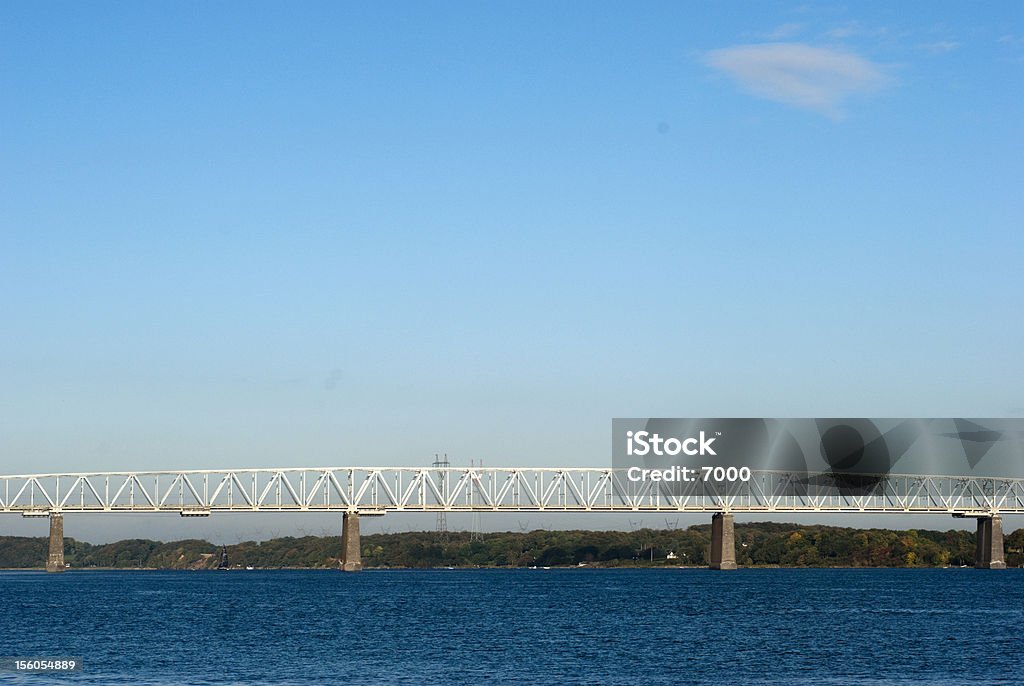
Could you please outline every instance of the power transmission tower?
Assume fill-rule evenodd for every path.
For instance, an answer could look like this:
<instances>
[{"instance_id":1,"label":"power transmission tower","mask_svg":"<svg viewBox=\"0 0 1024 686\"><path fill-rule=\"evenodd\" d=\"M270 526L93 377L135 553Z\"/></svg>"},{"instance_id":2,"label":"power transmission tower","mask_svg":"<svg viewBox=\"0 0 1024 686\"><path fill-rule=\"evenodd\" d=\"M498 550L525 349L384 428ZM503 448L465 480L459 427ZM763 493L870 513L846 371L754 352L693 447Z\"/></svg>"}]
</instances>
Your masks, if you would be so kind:
<instances>
[{"instance_id":1,"label":"power transmission tower","mask_svg":"<svg viewBox=\"0 0 1024 686\"><path fill-rule=\"evenodd\" d=\"M446 453L442 458L436 453L432 467L438 469L438 479L442 493L447 499L448 485L448 474L447 469L451 466ZM447 514L442 510L437 513L436 529L438 538L442 544L446 544L449 540L449 536L447 522Z\"/></svg>"},{"instance_id":2,"label":"power transmission tower","mask_svg":"<svg viewBox=\"0 0 1024 686\"><path fill-rule=\"evenodd\" d=\"M471 516L471 523L470 542L482 541L483 539L481 528L480 514L478 512L474 511ZM479 465L474 465L474 461L471 459L471 469L475 466L482 468L483 464L482 460L479 461ZM470 485L470 489L472 489L472 485Z\"/></svg>"}]
</instances>

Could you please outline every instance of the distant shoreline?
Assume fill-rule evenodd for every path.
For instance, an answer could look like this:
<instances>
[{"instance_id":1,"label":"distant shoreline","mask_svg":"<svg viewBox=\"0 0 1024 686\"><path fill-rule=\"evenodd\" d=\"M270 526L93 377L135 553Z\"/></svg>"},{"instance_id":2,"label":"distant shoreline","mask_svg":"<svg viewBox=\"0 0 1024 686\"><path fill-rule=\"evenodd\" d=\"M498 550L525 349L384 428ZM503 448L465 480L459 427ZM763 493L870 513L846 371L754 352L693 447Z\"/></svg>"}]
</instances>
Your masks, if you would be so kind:
<instances>
[{"instance_id":1,"label":"distant shoreline","mask_svg":"<svg viewBox=\"0 0 1024 686\"><path fill-rule=\"evenodd\" d=\"M616 530L544 530L482 533L429 531L367 534L361 537L362 566L365 570L412 569L647 568L676 569L707 567L710 557L710 524L701 524L683 528ZM736 561L740 568L942 568L974 567L976 533L955 528L945 531L866 529L770 522L736 523L735 530ZM64 556L70 570L213 570L225 560L232 569L336 569L342 548L341 536L288 537L223 545L196 538L166 542L143 539L131 539L97 545L66 537ZM28 570L42 568L47 557L48 537L0 536L0 570ZM1005 560L1010 568L1024 565L1024 528L1004 537Z\"/></svg>"}]
</instances>

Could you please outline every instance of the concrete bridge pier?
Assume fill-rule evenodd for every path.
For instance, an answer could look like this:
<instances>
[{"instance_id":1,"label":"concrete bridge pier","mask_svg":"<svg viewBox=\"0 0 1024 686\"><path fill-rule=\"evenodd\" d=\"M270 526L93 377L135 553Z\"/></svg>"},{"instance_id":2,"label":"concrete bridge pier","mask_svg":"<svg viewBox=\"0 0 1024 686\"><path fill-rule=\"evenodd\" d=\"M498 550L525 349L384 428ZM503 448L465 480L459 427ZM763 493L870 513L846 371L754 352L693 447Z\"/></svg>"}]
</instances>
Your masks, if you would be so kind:
<instances>
[{"instance_id":1,"label":"concrete bridge pier","mask_svg":"<svg viewBox=\"0 0 1024 686\"><path fill-rule=\"evenodd\" d=\"M998 514L990 517L977 517L977 532L975 566L979 569L1006 569L1001 518Z\"/></svg>"},{"instance_id":2,"label":"concrete bridge pier","mask_svg":"<svg viewBox=\"0 0 1024 686\"><path fill-rule=\"evenodd\" d=\"M342 531L342 547L341 570L347 572L356 572L362 570L361 555L361 545L358 512L345 512L343 516Z\"/></svg>"},{"instance_id":3,"label":"concrete bridge pier","mask_svg":"<svg viewBox=\"0 0 1024 686\"><path fill-rule=\"evenodd\" d=\"M52 511L49 515L49 542L48 555L46 565L46 572L53 573L65 572L64 546L63 525L63 514Z\"/></svg>"},{"instance_id":4,"label":"concrete bridge pier","mask_svg":"<svg viewBox=\"0 0 1024 686\"><path fill-rule=\"evenodd\" d=\"M733 570L737 569L735 554L734 519L732 514L720 512L714 514L712 518L710 562L709 568L716 570Z\"/></svg>"}]
</instances>

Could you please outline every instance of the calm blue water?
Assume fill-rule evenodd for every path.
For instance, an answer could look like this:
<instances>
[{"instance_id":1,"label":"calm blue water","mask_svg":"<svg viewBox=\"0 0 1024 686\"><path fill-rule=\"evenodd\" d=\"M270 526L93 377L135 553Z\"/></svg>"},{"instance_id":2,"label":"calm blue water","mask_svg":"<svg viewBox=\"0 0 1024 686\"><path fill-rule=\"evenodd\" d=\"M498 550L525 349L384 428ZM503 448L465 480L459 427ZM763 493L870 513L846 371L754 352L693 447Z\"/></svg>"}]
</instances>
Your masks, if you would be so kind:
<instances>
[{"instance_id":1,"label":"calm blue water","mask_svg":"<svg viewBox=\"0 0 1024 686\"><path fill-rule=\"evenodd\" d=\"M578 570L370 571L352 575L326 571L138 572L0 573L0 656L75 655L85 658L84 673L58 676L0 675L0 683L135 684L645 684L1023 684L1024 676L1024 571L937 570L742 570L726 574L700 570Z\"/></svg>"}]
</instances>

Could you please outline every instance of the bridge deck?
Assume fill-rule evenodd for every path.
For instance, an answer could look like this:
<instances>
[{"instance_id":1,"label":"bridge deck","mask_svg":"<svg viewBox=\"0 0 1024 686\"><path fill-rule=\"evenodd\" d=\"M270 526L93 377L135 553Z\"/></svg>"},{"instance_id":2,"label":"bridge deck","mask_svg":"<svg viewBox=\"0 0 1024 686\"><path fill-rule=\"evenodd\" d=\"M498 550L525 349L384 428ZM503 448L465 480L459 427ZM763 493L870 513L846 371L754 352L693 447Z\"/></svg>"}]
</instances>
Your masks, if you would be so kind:
<instances>
[{"instance_id":1,"label":"bridge deck","mask_svg":"<svg viewBox=\"0 0 1024 686\"><path fill-rule=\"evenodd\" d=\"M199 517L214 512L357 511L365 514L406 511L433 512L485 511L508 512L833 512L969 514L1024 513L1024 479L1008 478L902 475L884 476L754 471L749 481L719 482L698 480L673 484L630 481L623 470L596 468L305 468L54 474L0 476L0 512L42 516L52 512L167 512Z\"/></svg>"}]
</instances>

